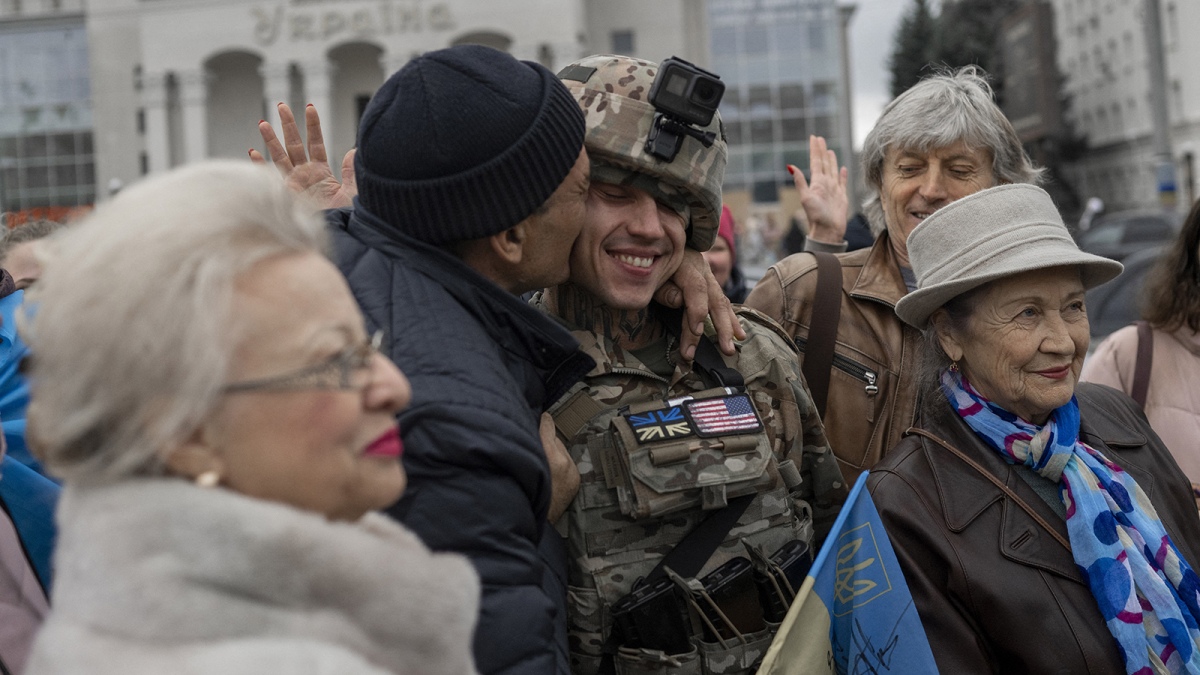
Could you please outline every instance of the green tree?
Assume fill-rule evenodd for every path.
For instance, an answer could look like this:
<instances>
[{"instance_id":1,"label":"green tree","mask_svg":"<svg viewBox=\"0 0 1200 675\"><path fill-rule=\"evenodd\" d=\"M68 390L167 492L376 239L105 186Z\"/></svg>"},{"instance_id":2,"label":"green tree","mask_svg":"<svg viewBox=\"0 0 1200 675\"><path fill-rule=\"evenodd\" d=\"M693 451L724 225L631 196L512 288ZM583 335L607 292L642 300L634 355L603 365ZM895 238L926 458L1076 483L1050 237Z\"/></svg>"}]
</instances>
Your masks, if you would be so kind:
<instances>
[{"instance_id":1,"label":"green tree","mask_svg":"<svg viewBox=\"0 0 1200 675\"><path fill-rule=\"evenodd\" d=\"M889 61L889 68L891 75L891 91L894 98L920 80L929 64L933 62L937 31L937 22L929 7L927 0L914 0L914 5L902 18L894 39L895 45Z\"/></svg>"},{"instance_id":2,"label":"green tree","mask_svg":"<svg viewBox=\"0 0 1200 675\"><path fill-rule=\"evenodd\" d=\"M978 65L986 71L995 91L998 104L1003 101L1003 64L998 42L1004 18L1021 4L1021 0L946 0L938 17L936 35L931 51L931 61L940 65L956 68L968 65Z\"/></svg>"}]
</instances>

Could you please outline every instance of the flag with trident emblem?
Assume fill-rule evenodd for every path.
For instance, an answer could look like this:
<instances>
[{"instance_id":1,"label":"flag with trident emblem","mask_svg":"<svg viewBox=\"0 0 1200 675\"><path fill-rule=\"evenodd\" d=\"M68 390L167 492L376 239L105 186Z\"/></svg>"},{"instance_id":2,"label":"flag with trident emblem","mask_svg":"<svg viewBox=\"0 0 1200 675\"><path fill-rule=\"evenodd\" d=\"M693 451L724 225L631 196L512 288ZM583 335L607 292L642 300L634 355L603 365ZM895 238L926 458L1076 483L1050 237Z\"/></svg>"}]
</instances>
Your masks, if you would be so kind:
<instances>
[{"instance_id":1,"label":"flag with trident emblem","mask_svg":"<svg viewBox=\"0 0 1200 675\"><path fill-rule=\"evenodd\" d=\"M938 672L924 631L894 553L869 493L864 489L867 474L860 475L762 663L757 675L857 675L891 673L922 674Z\"/></svg>"}]
</instances>

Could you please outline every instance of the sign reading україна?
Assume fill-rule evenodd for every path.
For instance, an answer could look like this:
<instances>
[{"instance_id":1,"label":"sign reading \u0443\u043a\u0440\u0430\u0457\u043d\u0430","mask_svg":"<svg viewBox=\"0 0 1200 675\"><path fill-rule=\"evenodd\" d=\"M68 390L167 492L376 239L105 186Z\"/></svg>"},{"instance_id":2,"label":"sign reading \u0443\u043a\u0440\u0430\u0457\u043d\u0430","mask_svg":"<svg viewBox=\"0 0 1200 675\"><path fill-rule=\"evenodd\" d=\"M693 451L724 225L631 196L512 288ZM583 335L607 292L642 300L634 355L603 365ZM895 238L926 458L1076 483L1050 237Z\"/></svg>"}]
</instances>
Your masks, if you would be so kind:
<instances>
[{"instance_id":1,"label":"sign reading \u0443\u043a\u0440\u0430\u0457\u043d\u0430","mask_svg":"<svg viewBox=\"0 0 1200 675\"><path fill-rule=\"evenodd\" d=\"M379 2L338 6L334 3L297 1L288 6L279 5L269 9L259 7L251 10L255 22L254 37L256 42L265 47L280 41L325 41L340 37L366 38L411 33L451 31L457 26L448 3L426 3L419 0L384 0Z\"/></svg>"}]
</instances>

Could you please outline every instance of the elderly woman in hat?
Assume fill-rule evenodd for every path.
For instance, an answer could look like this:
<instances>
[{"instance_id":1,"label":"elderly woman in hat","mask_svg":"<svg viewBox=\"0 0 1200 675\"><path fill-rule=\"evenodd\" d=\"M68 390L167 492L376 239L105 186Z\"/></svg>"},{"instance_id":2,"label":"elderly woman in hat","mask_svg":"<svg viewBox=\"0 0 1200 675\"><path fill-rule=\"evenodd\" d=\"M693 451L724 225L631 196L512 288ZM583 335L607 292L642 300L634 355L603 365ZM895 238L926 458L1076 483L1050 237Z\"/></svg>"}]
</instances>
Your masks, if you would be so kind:
<instances>
[{"instance_id":1,"label":"elderly woman in hat","mask_svg":"<svg viewBox=\"0 0 1200 675\"><path fill-rule=\"evenodd\" d=\"M1194 570L1200 559L1200 525L1188 482L1132 400L1116 390L1077 382L1089 337L1084 291L1120 274L1121 264L1078 251L1047 193L1030 185L1006 185L981 191L942 208L915 228L907 243L919 288L898 302L896 314L925 335L925 373L917 424L871 473L868 484L905 575L940 670L947 673L1155 673L1200 672L1200 582Z\"/></svg>"},{"instance_id":2,"label":"elderly woman in hat","mask_svg":"<svg viewBox=\"0 0 1200 675\"><path fill-rule=\"evenodd\" d=\"M470 649L480 584L466 559L432 553L407 529L372 511L395 503L406 486L395 414L411 399L406 379L377 349L345 281L325 256L324 226L268 170L237 163L197 164L121 192L55 245L44 275L35 287L37 311L27 334L33 353L29 437L49 470L66 482L58 510L59 538L50 614L35 645L26 673L432 673L463 675L475 672Z\"/></svg>"}]
</instances>

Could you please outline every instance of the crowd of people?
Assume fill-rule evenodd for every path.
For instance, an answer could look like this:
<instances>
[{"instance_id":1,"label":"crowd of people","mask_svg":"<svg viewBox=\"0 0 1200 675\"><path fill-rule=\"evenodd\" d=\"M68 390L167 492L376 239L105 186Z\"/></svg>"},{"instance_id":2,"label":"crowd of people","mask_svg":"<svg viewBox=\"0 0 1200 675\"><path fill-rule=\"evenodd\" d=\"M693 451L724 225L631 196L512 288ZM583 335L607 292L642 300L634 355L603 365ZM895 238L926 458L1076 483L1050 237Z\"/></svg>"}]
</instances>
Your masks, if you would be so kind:
<instances>
[{"instance_id":1,"label":"crowd of people","mask_svg":"<svg viewBox=\"0 0 1200 675\"><path fill-rule=\"evenodd\" d=\"M791 168L808 230L802 246L748 290L737 266L735 226L720 191L728 152L719 112L678 131L648 99L661 66L626 56L587 56L557 73L483 46L458 46L417 56L385 82L362 113L357 146L333 173L316 110L307 105L302 124L280 103L280 133L260 122L266 153L246 162L204 162L141 181L69 227L0 243L0 408L8 450L0 486L0 673L754 673L806 570L863 471L941 672L1200 673L1200 521L1190 482L1198 405L1181 412L1200 325L1200 206L1189 217L1148 317L1156 358L1150 396L1138 401L1128 334L1112 337L1086 378L1123 388L1080 383L1089 337L1084 291L1119 275L1121 264L1079 251L979 69L935 73L892 101L866 139L862 157L871 199L852 219L845 166L814 136L808 175ZM872 244L849 251L847 227L873 229ZM661 132L680 134L673 153L648 141Z\"/></svg>"}]
</instances>

